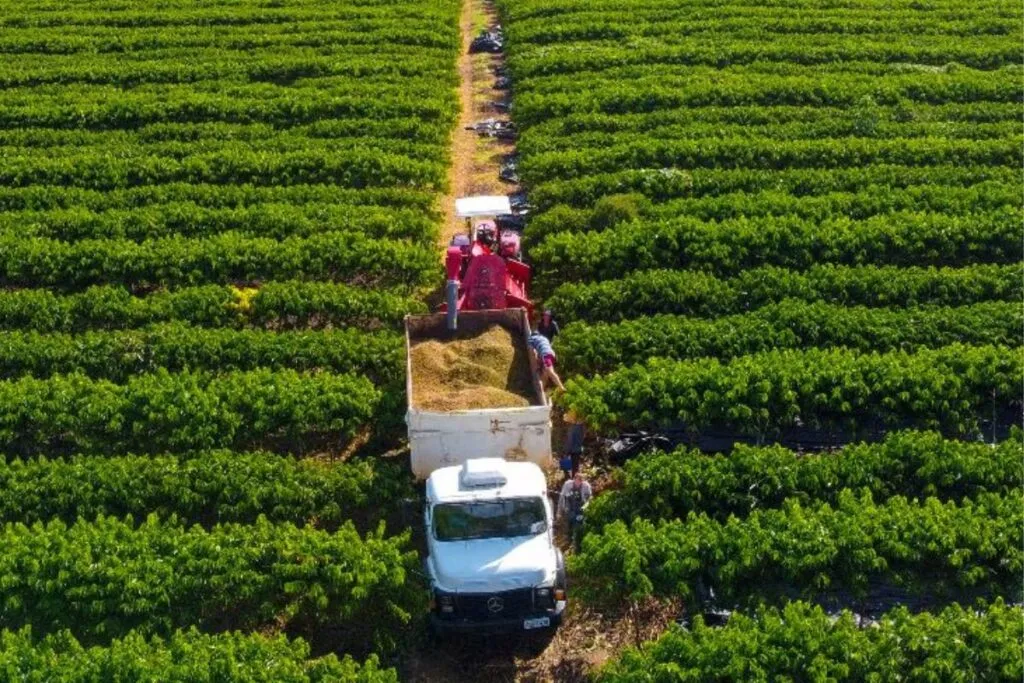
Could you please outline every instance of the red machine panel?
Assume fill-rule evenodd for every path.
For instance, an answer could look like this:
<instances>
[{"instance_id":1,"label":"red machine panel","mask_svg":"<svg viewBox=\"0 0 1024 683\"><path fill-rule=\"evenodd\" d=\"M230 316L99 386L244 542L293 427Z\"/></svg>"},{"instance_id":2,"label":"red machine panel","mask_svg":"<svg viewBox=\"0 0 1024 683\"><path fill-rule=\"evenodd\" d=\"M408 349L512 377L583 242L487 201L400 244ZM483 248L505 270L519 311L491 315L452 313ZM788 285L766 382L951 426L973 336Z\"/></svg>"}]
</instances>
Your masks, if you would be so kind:
<instances>
[{"instance_id":1,"label":"red machine panel","mask_svg":"<svg viewBox=\"0 0 1024 683\"><path fill-rule=\"evenodd\" d=\"M524 307L532 314L533 304L529 299L527 290L531 275L531 268L521 261L492 253L491 249L479 242L471 242L463 236L458 236L447 250L445 262L449 288L448 301L440 306L441 311L447 310L450 302L454 302L456 310L497 310Z\"/></svg>"},{"instance_id":2,"label":"red machine panel","mask_svg":"<svg viewBox=\"0 0 1024 683\"><path fill-rule=\"evenodd\" d=\"M491 253L472 257L467 268L463 282L463 286L465 294L462 309L469 310L506 309L506 283L507 269L505 260Z\"/></svg>"}]
</instances>

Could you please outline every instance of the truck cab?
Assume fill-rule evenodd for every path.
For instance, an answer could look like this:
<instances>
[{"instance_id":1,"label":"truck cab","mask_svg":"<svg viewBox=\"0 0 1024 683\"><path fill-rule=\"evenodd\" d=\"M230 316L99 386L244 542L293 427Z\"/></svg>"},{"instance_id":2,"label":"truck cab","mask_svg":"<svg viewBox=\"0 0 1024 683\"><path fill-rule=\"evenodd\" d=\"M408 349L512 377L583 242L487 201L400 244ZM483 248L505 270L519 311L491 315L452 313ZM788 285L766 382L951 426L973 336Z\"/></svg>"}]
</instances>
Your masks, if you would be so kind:
<instances>
[{"instance_id":1,"label":"truck cab","mask_svg":"<svg viewBox=\"0 0 1024 683\"><path fill-rule=\"evenodd\" d=\"M567 604L564 560L554 541L554 516L543 471L531 462L510 462L496 458L475 458L458 465L436 469L427 480L424 516L428 553L426 565L431 591L431 625L437 633L464 632L483 633L554 630L560 623Z\"/></svg>"}]
</instances>

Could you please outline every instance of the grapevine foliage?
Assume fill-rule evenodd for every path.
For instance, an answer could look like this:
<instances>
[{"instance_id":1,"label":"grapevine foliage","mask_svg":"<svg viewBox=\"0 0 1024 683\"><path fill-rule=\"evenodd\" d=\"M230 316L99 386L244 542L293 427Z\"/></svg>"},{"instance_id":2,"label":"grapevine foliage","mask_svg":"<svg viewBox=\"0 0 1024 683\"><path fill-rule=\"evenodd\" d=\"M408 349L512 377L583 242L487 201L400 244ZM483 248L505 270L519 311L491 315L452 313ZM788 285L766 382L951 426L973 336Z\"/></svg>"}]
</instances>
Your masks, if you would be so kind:
<instances>
[{"instance_id":1,"label":"grapevine foliage","mask_svg":"<svg viewBox=\"0 0 1024 683\"><path fill-rule=\"evenodd\" d=\"M630 461L621 473L619 487L596 498L588 509L587 519L591 529L598 529L613 521L684 519L693 511L724 522L731 516L742 518L756 511L778 507L788 498L806 503L827 502L834 505L843 489L869 490L878 501L897 495L915 498L934 497L945 500L960 500L988 492L1010 495L1024 480L1021 433L994 446L984 443L947 440L937 433L908 431L889 434L881 443L852 444L835 451L809 455L777 446L756 447L739 444L729 455L706 456L685 447L670 453L651 453Z\"/></svg>"},{"instance_id":2,"label":"grapevine foliage","mask_svg":"<svg viewBox=\"0 0 1024 683\"><path fill-rule=\"evenodd\" d=\"M347 656L340 659L333 654L317 658L311 657L309 645L299 639L289 641L285 636L267 637L262 635L231 632L213 635L203 634L194 629L174 632L170 637L146 639L137 633L132 633L105 646L84 647L69 631L61 631L42 638L34 638L30 628L0 633L0 664L11 677L32 679L38 677L75 683L97 680L155 680L180 682L215 679L225 671L230 671L233 678L270 683L326 683L330 681L348 681L352 683L398 683L395 670L381 667L375 655L360 663Z\"/></svg>"},{"instance_id":3,"label":"grapevine foliage","mask_svg":"<svg viewBox=\"0 0 1024 683\"><path fill-rule=\"evenodd\" d=\"M707 626L699 616L690 632L676 627L652 643L625 652L622 657L602 669L596 679L608 683L660 680L703 680L711 672L721 679L763 681L787 678L798 680L809 676L838 681L882 680L932 681L1017 680L1024 672L1018 646L1024 634L1024 616L1019 607L1010 607L998 601L975 610L952 605L938 613L911 614L905 607L893 610L872 627L862 628L848 611L835 619L818 607L795 601L782 609L764 609L750 616L736 615L724 629Z\"/></svg>"},{"instance_id":4,"label":"grapevine foliage","mask_svg":"<svg viewBox=\"0 0 1024 683\"><path fill-rule=\"evenodd\" d=\"M423 593L408 578L416 565L415 553L409 549L408 534L385 538L382 528L362 538L349 524L332 533L285 523L274 524L261 517L249 525L221 524L208 530L152 515L139 524L106 516L69 525L59 521L31 525L5 524L0 561L5 580L0 592L5 607L0 625L8 629L29 625L41 635L67 628L86 643L105 643L129 633L167 635L193 624L203 630L257 629L281 620L308 635L328 625L345 627L345 646L362 650L394 647L405 625L423 608Z\"/></svg>"},{"instance_id":5,"label":"grapevine foliage","mask_svg":"<svg viewBox=\"0 0 1024 683\"><path fill-rule=\"evenodd\" d=\"M577 590L593 600L637 599L652 595L698 598L702 586L711 586L724 604L757 604L762 601L778 603L794 595L822 601L870 597L879 589L898 588L929 599L954 598L966 589L1020 598L1019 574L1024 568L1024 553L1017 542L1024 515L1019 491L1005 496L986 493L958 504L931 498L913 502L899 495L877 504L869 493L846 490L839 492L835 506L825 503L802 505L798 500L786 499L779 508L754 511L744 519L731 517L722 523L703 513L692 513L684 520L656 522L641 518L629 525L619 520L584 538L582 553L569 561L574 572L581 578Z\"/></svg>"}]
</instances>

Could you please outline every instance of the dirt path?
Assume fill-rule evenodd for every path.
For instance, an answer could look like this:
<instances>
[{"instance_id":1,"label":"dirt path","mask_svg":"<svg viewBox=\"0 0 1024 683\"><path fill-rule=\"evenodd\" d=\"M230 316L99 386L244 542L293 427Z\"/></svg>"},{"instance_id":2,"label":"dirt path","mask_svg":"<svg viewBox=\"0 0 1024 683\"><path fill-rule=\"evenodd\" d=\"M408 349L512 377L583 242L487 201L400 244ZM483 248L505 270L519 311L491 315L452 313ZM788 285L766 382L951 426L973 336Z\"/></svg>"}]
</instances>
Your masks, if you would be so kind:
<instances>
[{"instance_id":1,"label":"dirt path","mask_svg":"<svg viewBox=\"0 0 1024 683\"><path fill-rule=\"evenodd\" d=\"M449 172L449 192L441 200L444 219L439 238L441 253L461 226L455 216L454 198L464 195L471 174L475 142L473 133L464 129L473 121L472 103L473 79L472 56L468 54L473 32L473 14L472 3L468 0L464 0L460 21L460 28L462 36L462 50L458 66L460 78L459 98L461 111L459 121L452 138L452 162Z\"/></svg>"},{"instance_id":2,"label":"dirt path","mask_svg":"<svg viewBox=\"0 0 1024 683\"><path fill-rule=\"evenodd\" d=\"M665 627L677 607L656 606L615 615L600 614L572 601L565 623L548 642L525 640L516 636L455 638L432 643L422 641L410 644L399 667L402 681L431 683L452 681L465 682L503 683L507 681L583 681L598 666L626 646L650 638ZM440 236L439 253L443 254L453 235L464 230L463 221L455 217L454 202L456 197L478 194L510 194L519 190L518 186L498 179L502 162L515 151L514 143L479 136L465 127L489 118L507 122L508 115L497 111L492 102L505 100L507 93L495 88L495 70L504 64L503 55L469 54L470 43L477 34L500 23L491 0L464 0L460 21L464 49L459 61L461 114L458 128L453 135L449 194L443 198L444 223ZM564 438L564 425L556 414L554 421L553 445L557 458ZM552 487L557 489L561 476L552 475Z\"/></svg>"},{"instance_id":3,"label":"dirt path","mask_svg":"<svg viewBox=\"0 0 1024 683\"><path fill-rule=\"evenodd\" d=\"M508 115L498 112L492 107L491 102L505 99L507 93L494 88L495 80L494 69L503 64L503 56L488 54L470 54L469 49L473 38L482 30L498 23L496 10L486 0L464 0L460 23L462 34L462 51L458 66L461 82L459 92L461 111L458 127L453 133L452 146L452 163L449 173L449 193L441 199L444 220L439 239L441 247L446 247L454 234L463 231L464 223L455 217L454 201L458 197L479 194L509 194L518 190L518 186L500 181L498 175L503 158L514 151L514 144L481 137L466 127L485 119L508 120Z\"/></svg>"}]
</instances>

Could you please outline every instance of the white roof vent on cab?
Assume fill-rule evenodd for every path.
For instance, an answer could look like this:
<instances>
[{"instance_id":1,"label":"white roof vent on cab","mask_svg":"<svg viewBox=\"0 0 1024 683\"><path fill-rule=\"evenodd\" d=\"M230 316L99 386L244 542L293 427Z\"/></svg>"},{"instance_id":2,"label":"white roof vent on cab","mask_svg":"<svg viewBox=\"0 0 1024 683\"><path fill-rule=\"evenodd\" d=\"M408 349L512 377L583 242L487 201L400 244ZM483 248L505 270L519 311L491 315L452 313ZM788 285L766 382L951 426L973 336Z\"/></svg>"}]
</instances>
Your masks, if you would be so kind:
<instances>
[{"instance_id":1,"label":"white roof vent on cab","mask_svg":"<svg viewBox=\"0 0 1024 683\"><path fill-rule=\"evenodd\" d=\"M508 482L504 470L504 461L499 458L477 458L467 460L463 465L460 475L460 485L467 488L484 487L502 487Z\"/></svg>"},{"instance_id":2,"label":"white roof vent on cab","mask_svg":"<svg viewBox=\"0 0 1024 683\"><path fill-rule=\"evenodd\" d=\"M512 213L510 201L507 196L470 196L456 199L456 217L470 218L474 217L503 215Z\"/></svg>"}]
</instances>

